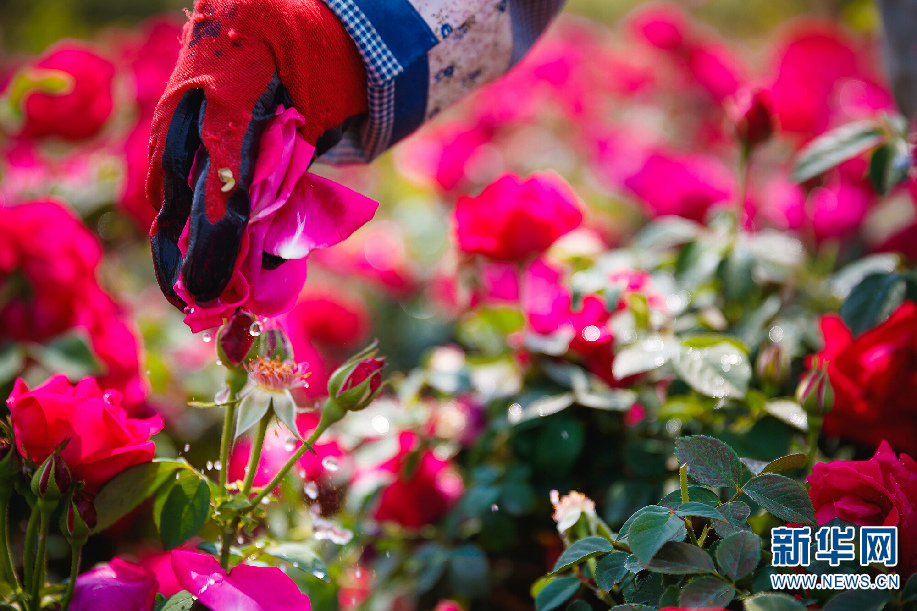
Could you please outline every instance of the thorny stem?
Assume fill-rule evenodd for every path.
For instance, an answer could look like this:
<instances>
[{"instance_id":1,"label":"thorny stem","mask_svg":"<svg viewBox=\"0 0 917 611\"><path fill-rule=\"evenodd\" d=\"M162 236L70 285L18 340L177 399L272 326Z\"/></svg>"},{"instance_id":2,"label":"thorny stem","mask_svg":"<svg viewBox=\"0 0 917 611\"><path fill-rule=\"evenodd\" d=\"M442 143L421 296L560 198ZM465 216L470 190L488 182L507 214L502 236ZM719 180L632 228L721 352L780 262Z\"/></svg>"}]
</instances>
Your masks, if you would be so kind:
<instances>
[{"instance_id":1,"label":"thorny stem","mask_svg":"<svg viewBox=\"0 0 917 611\"><path fill-rule=\"evenodd\" d=\"M741 150L738 169L738 178L739 182L738 189L738 200L736 208L736 217L735 221L736 227L736 231L740 230L745 224L746 219L745 214L750 168L751 148L747 145L743 144Z\"/></svg>"}]
</instances>

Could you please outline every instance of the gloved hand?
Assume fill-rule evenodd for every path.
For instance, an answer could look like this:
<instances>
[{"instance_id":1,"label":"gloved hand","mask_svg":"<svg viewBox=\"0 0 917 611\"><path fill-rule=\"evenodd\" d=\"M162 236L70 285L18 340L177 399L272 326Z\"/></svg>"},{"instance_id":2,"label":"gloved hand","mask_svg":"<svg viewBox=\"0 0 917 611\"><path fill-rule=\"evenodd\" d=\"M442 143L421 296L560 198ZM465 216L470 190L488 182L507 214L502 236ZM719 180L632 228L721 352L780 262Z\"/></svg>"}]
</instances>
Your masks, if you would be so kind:
<instances>
[{"instance_id":1,"label":"gloved hand","mask_svg":"<svg viewBox=\"0 0 917 611\"><path fill-rule=\"evenodd\" d=\"M156 109L152 125L147 193L159 212L151 228L151 243L157 280L168 300L181 309L185 304L172 288L180 274L185 288L200 304L218 298L231 277L250 212L249 190L260 134L279 102L297 108L307 120L299 133L311 144L316 144L319 153L335 143L335 132L329 132L349 118L367 112L365 67L356 47L337 17L319 0L198 0L182 35L182 52L165 92ZM177 244L186 223L189 230L189 244L184 258Z\"/></svg>"}]
</instances>

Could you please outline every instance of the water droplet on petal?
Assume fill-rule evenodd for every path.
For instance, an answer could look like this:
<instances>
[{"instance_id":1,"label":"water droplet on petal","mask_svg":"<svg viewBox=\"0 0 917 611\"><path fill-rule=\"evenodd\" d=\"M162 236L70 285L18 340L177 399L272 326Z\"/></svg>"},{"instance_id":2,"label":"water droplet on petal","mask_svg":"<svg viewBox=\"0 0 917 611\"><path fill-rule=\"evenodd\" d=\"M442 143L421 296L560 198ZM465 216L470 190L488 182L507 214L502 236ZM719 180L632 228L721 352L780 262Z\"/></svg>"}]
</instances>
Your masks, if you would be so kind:
<instances>
[{"instance_id":1,"label":"water droplet on petal","mask_svg":"<svg viewBox=\"0 0 917 611\"><path fill-rule=\"evenodd\" d=\"M204 342L208 342L212 341L212 334L208 331L204 331L202 334L202 338Z\"/></svg>"},{"instance_id":2,"label":"water droplet on petal","mask_svg":"<svg viewBox=\"0 0 917 611\"><path fill-rule=\"evenodd\" d=\"M186 306L183 310L184 314L189 315L193 314L195 310L195 308L191 306Z\"/></svg>"},{"instance_id":3,"label":"water droplet on petal","mask_svg":"<svg viewBox=\"0 0 917 611\"><path fill-rule=\"evenodd\" d=\"M305 484L304 488L304 492L308 498L314 500L318 498L319 491L318 486L315 482L310 481Z\"/></svg>"},{"instance_id":4,"label":"water droplet on petal","mask_svg":"<svg viewBox=\"0 0 917 611\"><path fill-rule=\"evenodd\" d=\"M338 471L340 467L339 463L334 457L328 456L323 459L321 463L323 468L329 471L334 472Z\"/></svg>"},{"instance_id":5,"label":"water droplet on petal","mask_svg":"<svg viewBox=\"0 0 917 611\"><path fill-rule=\"evenodd\" d=\"M263 334L263 326L260 321L256 321L251 324L249 330L250 336L257 337Z\"/></svg>"}]
</instances>

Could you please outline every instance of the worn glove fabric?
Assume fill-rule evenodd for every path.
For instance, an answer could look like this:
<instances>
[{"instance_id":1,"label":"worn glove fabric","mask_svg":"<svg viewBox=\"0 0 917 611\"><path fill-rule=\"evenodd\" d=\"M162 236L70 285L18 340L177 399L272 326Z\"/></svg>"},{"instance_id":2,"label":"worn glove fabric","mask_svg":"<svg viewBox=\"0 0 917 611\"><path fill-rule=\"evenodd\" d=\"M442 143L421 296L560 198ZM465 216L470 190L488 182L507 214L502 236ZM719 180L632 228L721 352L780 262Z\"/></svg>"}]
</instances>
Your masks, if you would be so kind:
<instances>
[{"instance_id":1,"label":"worn glove fabric","mask_svg":"<svg viewBox=\"0 0 917 611\"><path fill-rule=\"evenodd\" d=\"M346 120L366 112L366 73L360 54L337 17L319 0L198 0L182 35L182 52L164 95L156 109L152 125L147 193L159 212L151 228L151 243L157 279L164 294L177 308L186 305L172 288L180 275L185 288L199 303L217 299L230 279L250 212L249 189L260 133L279 102L297 108L306 120L299 133L311 144L331 138ZM178 239L187 224L190 238L185 258L178 248Z\"/></svg>"}]
</instances>

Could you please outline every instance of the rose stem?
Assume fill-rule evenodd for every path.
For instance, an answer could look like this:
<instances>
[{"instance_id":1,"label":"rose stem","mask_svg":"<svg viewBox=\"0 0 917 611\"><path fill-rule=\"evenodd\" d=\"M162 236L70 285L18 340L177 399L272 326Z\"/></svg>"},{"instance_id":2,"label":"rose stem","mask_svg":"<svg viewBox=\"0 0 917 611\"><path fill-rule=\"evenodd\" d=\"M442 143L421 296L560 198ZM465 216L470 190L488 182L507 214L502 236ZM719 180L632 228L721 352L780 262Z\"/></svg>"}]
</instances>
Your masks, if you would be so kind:
<instances>
[{"instance_id":1,"label":"rose stem","mask_svg":"<svg viewBox=\"0 0 917 611\"><path fill-rule=\"evenodd\" d=\"M247 497L251 489L259 464L267 427L273 414L273 400L268 409L258 423L254 436L248 464L240 493L242 497ZM222 533L220 562L223 569L228 571L229 554L233 536L236 534L240 520L237 516ZM223 472L229 470L224 467Z\"/></svg>"},{"instance_id":2,"label":"rose stem","mask_svg":"<svg viewBox=\"0 0 917 611\"><path fill-rule=\"evenodd\" d=\"M37 537L37 531L39 523L39 511L36 503L32 508L32 512L29 519L24 545L23 563L24 571L24 585L26 590L30 590L33 577L32 573L32 569L34 565L35 545Z\"/></svg>"},{"instance_id":3,"label":"rose stem","mask_svg":"<svg viewBox=\"0 0 917 611\"><path fill-rule=\"evenodd\" d=\"M67 611L72 599L74 592L76 579L79 572L83 545L75 545L71 544L71 566L70 577L60 611Z\"/></svg>"},{"instance_id":4,"label":"rose stem","mask_svg":"<svg viewBox=\"0 0 917 611\"><path fill-rule=\"evenodd\" d=\"M0 493L0 578L6 580L10 583L19 586L18 576L13 565L8 533L9 494Z\"/></svg>"},{"instance_id":5,"label":"rose stem","mask_svg":"<svg viewBox=\"0 0 917 611\"><path fill-rule=\"evenodd\" d=\"M32 576L31 591L30 599L34 609L40 611L41 605L40 595L45 576L46 547L52 514L54 509L54 505L42 507L40 511L40 529L38 535L38 548L35 557L35 563Z\"/></svg>"},{"instance_id":6,"label":"rose stem","mask_svg":"<svg viewBox=\"0 0 917 611\"><path fill-rule=\"evenodd\" d=\"M219 474L219 483L225 492L228 481L228 471L229 453L232 442L232 438L238 394L247 381L247 373L243 370L231 370L227 370L226 382L230 391L224 415L224 419L220 449L220 460L221 468Z\"/></svg>"}]
</instances>

